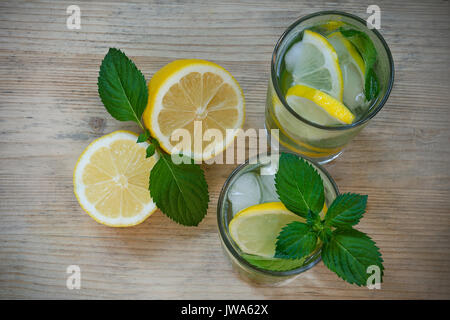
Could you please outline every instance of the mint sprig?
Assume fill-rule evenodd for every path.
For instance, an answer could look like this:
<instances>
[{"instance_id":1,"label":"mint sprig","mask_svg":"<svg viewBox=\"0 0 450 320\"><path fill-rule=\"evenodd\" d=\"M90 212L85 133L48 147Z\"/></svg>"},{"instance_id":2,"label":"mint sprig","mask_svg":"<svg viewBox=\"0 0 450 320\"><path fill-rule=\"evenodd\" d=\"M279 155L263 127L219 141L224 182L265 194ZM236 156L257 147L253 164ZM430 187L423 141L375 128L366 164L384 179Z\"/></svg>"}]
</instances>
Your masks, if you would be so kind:
<instances>
[{"instance_id":1,"label":"mint sprig","mask_svg":"<svg viewBox=\"0 0 450 320\"><path fill-rule=\"evenodd\" d=\"M370 274L367 271L368 266L377 265L380 269L382 276L384 271L381 255L378 248L373 240L364 233L351 228L349 229L336 229L333 233L330 241L324 244L322 252L322 260L326 266L344 280L352 284L365 285Z\"/></svg>"},{"instance_id":2,"label":"mint sprig","mask_svg":"<svg viewBox=\"0 0 450 320\"><path fill-rule=\"evenodd\" d=\"M187 226L197 226L207 213L209 198L207 183L202 169L191 161L191 163L175 164L170 156L159 147L159 143L143 125L141 121L142 115L147 105L148 93L146 82L142 73L130 59L121 51L111 47L101 63L98 80L98 91L102 102L111 116L120 121L135 121L143 131L137 139L137 143L147 142L149 145L146 150L146 157L151 157L157 152L160 158L150 172L149 190L151 197L161 211L174 221Z\"/></svg>"},{"instance_id":3,"label":"mint sprig","mask_svg":"<svg viewBox=\"0 0 450 320\"><path fill-rule=\"evenodd\" d=\"M329 208L325 217L325 223L330 226L346 228L358 224L360 220L366 209L367 200L367 196L351 193L346 193L344 194L338 195Z\"/></svg>"},{"instance_id":4,"label":"mint sprig","mask_svg":"<svg viewBox=\"0 0 450 320\"><path fill-rule=\"evenodd\" d=\"M108 112L116 119L120 121L134 121L143 129L141 122L141 118L147 104L148 96L148 92L145 79L142 73L128 57L121 51L114 48L110 48L101 65L98 80L98 92L103 103Z\"/></svg>"},{"instance_id":5,"label":"mint sprig","mask_svg":"<svg viewBox=\"0 0 450 320\"><path fill-rule=\"evenodd\" d=\"M382 259L378 248L372 240L365 234L353 228L361 219L366 210L367 196L350 193L338 195L329 208L323 220L320 215L324 202L324 191L323 182L320 175L314 167L299 157L291 154L282 153L280 157L279 168L275 178L277 192L281 200L287 208L306 219L306 223L293 222L283 227L277 238L275 257L292 261L307 257L316 249L318 245L322 244L322 258L326 266L347 282L360 286L365 285L369 276L367 267L375 265L380 268L382 279L383 271Z\"/></svg>"},{"instance_id":6,"label":"mint sprig","mask_svg":"<svg viewBox=\"0 0 450 320\"><path fill-rule=\"evenodd\" d=\"M322 180L319 174L310 164L294 155L285 153L281 155L279 165L284 170L279 170L275 177L276 188L281 202L285 205L287 209L300 216L306 218L309 211L316 212L320 212L323 207L324 201L324 190Z\"/></svg>"},{"instance_id":7,"label":"mint sprig","mask_svg":"<svg viewBox=\"0 0 450 320\"><path fill-rule=\"evenodd\" d=\"M277 250L275 256L276 258L299 259L313 252L316 247L318 236L307 224L295 221L283 227L277 239L276 246Z\"/></svg>"},{"instance_id":8,"label":"mint sprig","mask_svg":"<svg viewBox=\"0 0 450 320\"><path fill-rule=\"evenodd\" d=\"M182 163L177 165L173 163L169 154L162 153L158 161L153 168L150 175L150 193L157 206L172 219L181 224L188 226L196 226L204 217L207 210L209 198L206 181L202 170L199 165L193 163L189 164Z\"/></svg>"}]
</instances>

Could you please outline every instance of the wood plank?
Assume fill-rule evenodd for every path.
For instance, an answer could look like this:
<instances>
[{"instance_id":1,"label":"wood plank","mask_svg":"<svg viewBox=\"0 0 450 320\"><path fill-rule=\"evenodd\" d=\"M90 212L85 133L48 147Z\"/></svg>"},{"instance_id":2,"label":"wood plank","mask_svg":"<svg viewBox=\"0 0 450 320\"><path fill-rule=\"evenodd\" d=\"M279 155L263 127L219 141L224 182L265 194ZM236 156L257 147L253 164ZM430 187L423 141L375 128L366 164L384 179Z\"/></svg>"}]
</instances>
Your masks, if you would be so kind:
<instances>
[{"instance_id":1,"label":"wood plank","mask_svg":"<svg viewBox=\"0 0 450 320\"><path fill-rule=\"evenodd\" d=\"M79 154L93 139L118 129L139 130L134 124L117 122L107 114L97 94L98 67L109 46L121 48L132 58L148 79L167 62L181 58L199 58L213 60L228 69L240 83L245 93L247 104L246 128L263 128L265 98L272 50L279 36L298 17L321 10L342 10L367 18L366 8L372 1L349 0L336 3L321 1L160 1L78 1L82 12L82 29L73 31L66 28L68 1L0 1L0 298L56 298L239 299L349 299L376 298L385 299L450 298L450 164L449 15L449 1L378 1L382 14L382 33L390 47L395 61L396 77L394 89L385 107L351 144L340 158L326 166L343 192L349 191L369 194L369 208L360 228L375 238L382 251L386 269L382 290L369 290L344 283L320 264L282 288L256 287L243 282L233 271L220 246L216 222L216 206L221 187L235 166L225 165L205 166L211 198L208 214L198 228L188 228L177 225L158 212L139 226L118 230L99 225L82 212L73 194L72 171ZM82 290L66 289L66 267L72 264L80 265L82 272Z\"/></svg>"}]
</instances>

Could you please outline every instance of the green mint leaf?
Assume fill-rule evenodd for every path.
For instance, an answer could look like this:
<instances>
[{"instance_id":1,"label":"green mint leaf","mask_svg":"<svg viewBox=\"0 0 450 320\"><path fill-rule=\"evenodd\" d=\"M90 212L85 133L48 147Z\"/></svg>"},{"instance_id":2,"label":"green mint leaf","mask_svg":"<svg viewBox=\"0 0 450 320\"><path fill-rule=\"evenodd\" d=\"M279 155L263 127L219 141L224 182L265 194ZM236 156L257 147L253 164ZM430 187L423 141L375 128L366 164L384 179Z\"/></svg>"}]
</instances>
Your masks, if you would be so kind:
<instances>
[{"instance_id":1,"label":"green mint leaf","mask_svg":"<svg viewBox=\"0 0 450 320\"><path fill-rule=\"evenodd\" d=\"M151 144L147 147L146 152L146 158L148 158L154 155L155 153L156 148L155 147L153 144Z\"/></svg>"},{"instance_id":2,"label":"green mint leaf","mask_svg":"<svg viewBox=\"0 0 450 320\"><path fill-rule=\"evenodd\" d=\"M174 221L183 225L190 226L197 226L207 213L209 199L208 188L203 172L199 165L193 164L193 161L189 164L182 163L177 165L173 163L170 155L161 152L159 159L151 171L149 187L151 197L161 211Z\"/></svg>"},{"instance_id":3,"label":"green mint leaf","mask_svg":"<svg viewBox=\"0 0 450 320\"><path fill-rule=\"evenodd\" d=\"M371 68L366 72L365 79L364 90L366 98L369 101L377 97L379 93L379 84L378 79L375 72L373 68Z\"/></svg>"},{"instance_id":4,"label":"green mint leaf","mask_svg":"<svg viewBox=\"0 0 450 320\"><path fill-rule=\"evenodd\" d=\"M324 225L322 229L323 230L319 230L318 235L319 239L324 243L328 243L332 237L333 236L333 232L329 226Z\"/></svg>"},{"instance_id":5,"label":"green mint leaf","mask_svg":"<svg viewBox=\"0 0 450 320\"><path fill-rule=\"evenodd\" d=\"M141 72L129 58L121 51L111 47L102 62L99 73L98 82L98 91L102 102L109 113L116 119L122 121L133 121L142 126L140 121L147 104L148 94L145 78Z\"/></svg>"},{"instance_id":6,"label":"green mint leaf","mask_svg":"<svg viewBox=\"0 0 450 320\"><path fill-rule=\"evenodd\" d=\"M150 138L151 143L154 145L155 145L156 148L159 148L160 144L159 144L158 140L157 140L154 138Z\"/></svg>"},{"instance_id":7,"label":"green mint leaf","mask_svg":"<svg viewBox=\"0 0 450 320\"><path fill-rule=\"evenodd\" d=\"M147 129L142 133L140 134L137 140L137 143L141 143L147 141L150 137L150 133Z\"/></svg>"},{"instance_id":8,"label":"green mint leaf","mask_svg":"<svg viewBox=\"0 0 450 320\"><path fill-rule=\"evenodd\" d=\"M309 211L318 212L322 210L324 202L324 189L322 180L319 174L314 167L304 160L293 154L282 153L280 157L279 168L275 178L277 194L278 194L281 202L291 211L305 218Z\"/></svg>"},{"instance_id":9,"label":"green mint leaf","mask_svg":"<svg viewBox=\"0 0 450 320\"><path fill-rule=\"evenodd\" d=\"M383 260L379 251L374 242L365 234L354 229L338 229L334 231L330 241L324 244L322 250L322 259L325 265L332 271L336 273L339 277L348 282L359 286L366 285L367 280L370 275L367 271L368 266L377 265L380 269L382 278L384 268L382 264Z\"/></svg>"},{"instance_id":10,"label":"green mint leaf","mask_svg":"<svg viewBox=\"0 0 450 320\"><path fill-rule=\"evenodd\" d=\"M320 216L319 214L310 210L307 215L307 217L306 215L307 225L313 228L320 224L321 221Z\"/></svg>"},{"instance_id":11,"label":"green mint leaf","mask_svg":"<svg viewBox=\"0 0 450 320\"><path fill-rule=\"evenodd\" d=\"M368 196L351 193L347 193L337 196L336 198L330 206L325 217L325 223L330 226L343 228L353 226L359 223L360 220L365 212L367 203Z\"/></svg>"},{"instance_id":12,"label":"green mint leaf","mask_svg":"<svg viewBox=\"0 0 450 320\"><path fill-rule=\"evenodd\" d=\"M317 235L311 229L307 224L296 221L294 221L285 226L281 231L277 238L275 258L292 259L299 259L308 255L313 252L316 247L317 241Z\"/></svg>"},{"instance_id":13,"label":"green mint leaf","mask_svg":"<svg viewBox=\"0 0 450 320\"><path fill-rule=\"evenodd\" d=\"M242 254L242 257L251 264L261 269L273 271L286 271L294 269L301 267L305 263L306 257L299 259L290 259L270 258L262 257L254 255L246 254Z\"/></svg>"},{"instance_id":14,"label":"green mint leaf","mask_svg":"<svg viewBox=\"0 0 450 320\"><path fill-rule=\"evenodd\" d=\"M345 37L354 45L361 55L365 63L365 77L364 92L367 100L370 101L378 96L379 92L379 84L374 68L377 58L377 53L374 45L369 36L364 32L352 29L344 29L340 29L341 34Z\"/></svg>"}]
</instances>

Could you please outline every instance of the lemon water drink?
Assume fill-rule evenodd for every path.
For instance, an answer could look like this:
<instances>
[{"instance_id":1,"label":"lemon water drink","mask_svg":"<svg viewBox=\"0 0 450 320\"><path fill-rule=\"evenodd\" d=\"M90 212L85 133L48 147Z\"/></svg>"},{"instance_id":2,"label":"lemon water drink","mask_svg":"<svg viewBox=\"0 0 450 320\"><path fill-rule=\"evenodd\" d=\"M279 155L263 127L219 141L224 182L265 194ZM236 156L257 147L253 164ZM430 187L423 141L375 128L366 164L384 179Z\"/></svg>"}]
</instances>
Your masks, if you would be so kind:
<instances>
[{"instance_id":1,"label":"lemon water drink","mask_svg":"<svg viewBox=\"0 0 450 320\"><path fill-rule=\"evenodd\" d=\"M296 221L304 222L303 218L287 210L278 197L275 186L275 175L278 167L273 164L266 164L268 159L260 157L256 164L250 164L249 161L235 169L226 182L222 190L218 204L218 225L223 247L226 254L230 259L235 270L245 279L253 283L268 284L282 284L314 266L320 259L320 246L309 256L296 260L289 260L274 258L276 238L283 227L291 222ZM335 199L339 192L335 184L327 172L320 165L313 164L323 179L325 194L325 205L322 214L325 214L327 206Z\"/></svg>"},{"instance_id":2,"label":"lemon water drink","mask_svg":"<svg viewBox=\"0 0 450 320\"><path fill-rule=\"evenodd\" d=\"M340 12L319 12L296 21L281 37L274 50L271 69L271 78L269 82L266 107L266 129L279 129L279 141L282 146L290 150L323 163L332 160L340 154L343 148L383 106L389 95L393 82L393 63L389 49L378 31L367 28L365 21L355 16Z\"/></svg>"}]
</instances>

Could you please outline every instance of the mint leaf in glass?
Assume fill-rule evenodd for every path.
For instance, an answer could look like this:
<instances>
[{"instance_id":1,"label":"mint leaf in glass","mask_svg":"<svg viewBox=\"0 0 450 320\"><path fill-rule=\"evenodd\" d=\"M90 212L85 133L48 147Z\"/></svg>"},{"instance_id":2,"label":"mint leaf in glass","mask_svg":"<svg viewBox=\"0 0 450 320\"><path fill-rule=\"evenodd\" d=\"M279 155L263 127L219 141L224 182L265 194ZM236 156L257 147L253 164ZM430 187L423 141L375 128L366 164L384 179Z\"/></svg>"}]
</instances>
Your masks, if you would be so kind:
<instances>
[{"instance_id":1,"label":"mint leaf in glass","mask_svg":"<svg viewBox=\"0 0 450 320\"><path fill-rule=\"evenodd\" d=\"M338 195L329 208L325 217L325 223L330 226L343 228L346 227L350 227L358 224L363 214L365 213L367 201L367 196L351 193L345 193L345 194Z\"/></svg>"},{"instance_id":2,"label":"mint leaf in glass","mask_svg":"<svg viewBox=\"0 0 450 320\"><path fill-rule=\"evenodd\" d=\"M189 164L182 163L177 165L173 163L170 155L161 152L159 159L151 171L149 188L151 196L159 209L171 219L181 224L188 226L197 226L206 214L209 200L208 187L202 170L199 165L193 163Z\"/></svg>"},{"instance_id":3,"label":"mint leaf in glass","mask_svg":"<svg viewBox=\"0 0 450 320\"><path fill-rule=\"evenodd\" d=\"M296 221L290 223L284 227L279 234L276 244L275 258L295 259L299 259L304 257L308 255L313 252L316 247L318 237L316 233L312 231L310 227L307 224Z\"/></svg>"},{"instance_id":4,"label":"mint leaf in glass","mask_svg":"<svg viewBox=\"0 0 450 320\"><path fill-rule=\"evenodd\" d=\"M148 93L145 79L142 73L128 57L121 51L114 48L110 48L101 65L98 80L98 91L102 102L109 113L116 119L120 121L135 121L142 129L141 118L146 107L148 98Z\"/></svg>"},{"instance_id":5,"label":"mint leaf in glass","mask_svg":"<svg viewBox=\"0 0 450 320\"><path fill-rule=\"evenodd\" d=\"M361 55L365 63L365 78L364 91L366 98L366 100L370 101L378 96L379 92L379 84L377 76L374 70L375 65L377 58L377 52L373 43L369 36L364 32L353 29L345 29L341 28L340 30L341 34L349 40L356 48Z\"/></svg>"},{"instance_id":6,"label":"mint leaf in glass","mask_svg":"<svg viewBox=\"0 0 450 320\"><path fill-rule=\"evenodd\" d=\"M367 271L367 267L375 265L379 267L382 277L384 268L382 264L383 260L378 248L372 240L365 234L354 229L338 229L333 232L333 235L329 242L324 244L322 250L322 260L326 266L344 280L352 284L360 285L366 285L367 280L370 275Z\"/></svg>"},{"instance_id":7,"label":"mint leaf in glass","mask_svg":"<svg viewBox=\"0 0 450 320\"><path fill-rule=\"evenodd\" d=\"M292 154L282 153L279 162L279 169L275 176L276 188L278 194L281 202L291 211L299 216L306 217L310 210L317 213L322 210L324 202L324 189L322 180L319 173L315 170L313 166L297 156Z\"/></svg>"},{"instance_id":8,"label":"mint leaf in glass","mask_svg":"<svg viewBox=\"0 0 450 320\"><path fill-rule=\"evenodd\" d=\"M243 253L242 256L246 261L259 268L272 271L286 271L294 269L301 267L305 263L306 257L299 259L290 259L270 258L253 255Z\"/></svg>"}]
</instances>

